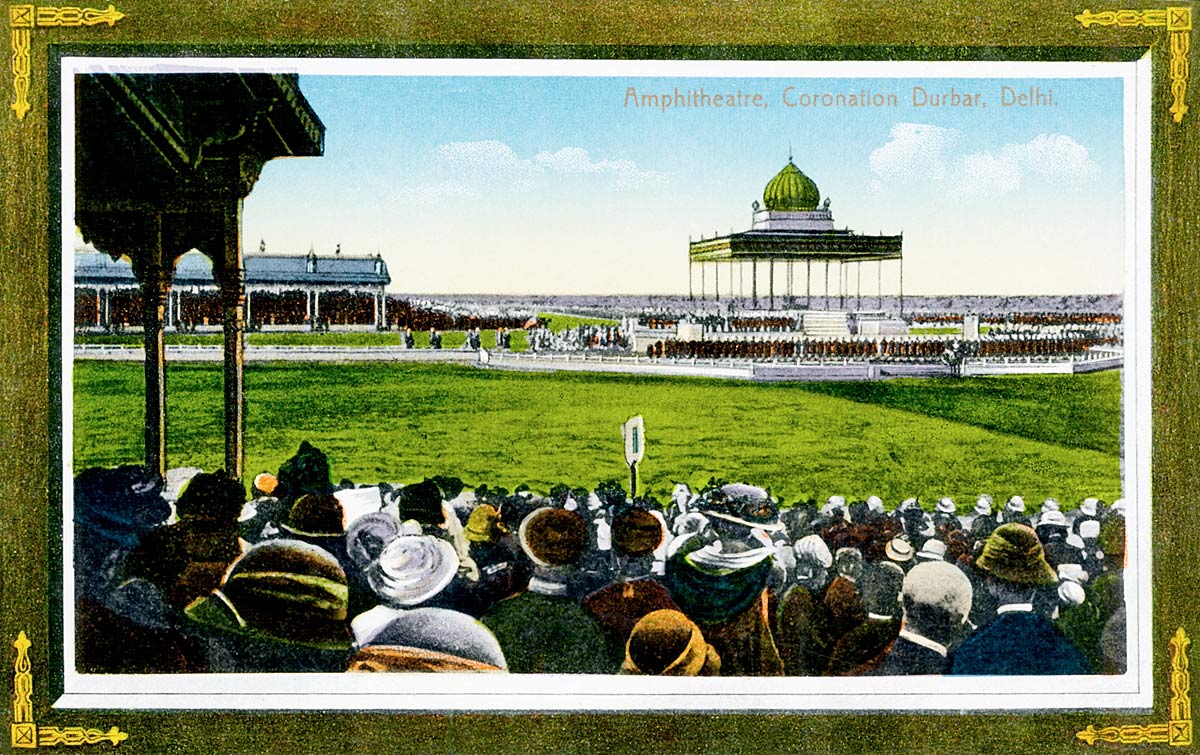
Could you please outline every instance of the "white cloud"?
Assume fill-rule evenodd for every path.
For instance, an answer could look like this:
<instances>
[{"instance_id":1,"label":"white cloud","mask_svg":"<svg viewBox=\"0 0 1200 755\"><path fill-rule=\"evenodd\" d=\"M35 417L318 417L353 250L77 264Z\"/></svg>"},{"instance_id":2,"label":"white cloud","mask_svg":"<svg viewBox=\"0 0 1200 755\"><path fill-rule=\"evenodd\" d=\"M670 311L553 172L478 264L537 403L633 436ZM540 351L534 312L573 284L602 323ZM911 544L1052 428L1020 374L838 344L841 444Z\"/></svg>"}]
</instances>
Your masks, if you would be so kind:
<instances>
[{"instance_id":1,"label":"white cloud","mask_svg":"<svg viewBox=\"0 0 1200 755\"><path fill-rule=\"evenodd\" d=\"M882 179L881 183L885 185L893 180L906 180L918 178L941 180L946 174L947 153L961 140L962 134L956 130L927 124L897 123L892 126L887 143L871 152L868 162L872 171Z\"/></svg>"},{"instance_id":2,"label":"white cloud","mask_svg":"<svg viewBox=\"0 0 1200 755\"><path fill-rule=\"evenodd\" d=\"M592 160L588 150L578 147L563 147L555 152L541 151L533 159L534 164L549 171L566 174L599 173L613 175L616 188L634 188L645 185L662 183L665 179L664 175L655 171L641 170L631 160Z\"/></svg>"},{"instance_id":3,"label":"white cloud","mask_svg":"<svg viewBox=\"0 0 1200 755\"><path fill-rule=\"evenodd\" d=\"M871 152L868 163L875 176L870 185L874 191L885 191L890 188L911 188L912 181L923 181L951 195L994 196L1019 190L1026 176L1035 175L1052 184L1076 185L1095 177L1099 167L1090 157L1086 148L1069 136L1060 134L1042 134L1025 143L1009 143L995 152L989 150L955 155L955 148L963 142L963 134L957 130L925 124L897 123L891 129L888 142Z\"/></svg>"},{"instance_id":4,"label":"white cloud","mask_svg":"<svg viewBox=\"0 0 1200 755\"><path fill-rule=\"evenodd\" d=\"M640 169L633 161L622 159L604 159L594 160L585 148L572 146L562 147L555 151L542 150L531 158L522 158L506 143L496 140L483 140L470 142L453 142L440 145L433 150L433 155L447 164L464 172L466 178L476 181L503 180L512 188L523 191L533 189L537 178L549 175L594 175L607 177L613 189L627 189L665 182L666 176L656 171Z\"/></svg>"}]
</instances>

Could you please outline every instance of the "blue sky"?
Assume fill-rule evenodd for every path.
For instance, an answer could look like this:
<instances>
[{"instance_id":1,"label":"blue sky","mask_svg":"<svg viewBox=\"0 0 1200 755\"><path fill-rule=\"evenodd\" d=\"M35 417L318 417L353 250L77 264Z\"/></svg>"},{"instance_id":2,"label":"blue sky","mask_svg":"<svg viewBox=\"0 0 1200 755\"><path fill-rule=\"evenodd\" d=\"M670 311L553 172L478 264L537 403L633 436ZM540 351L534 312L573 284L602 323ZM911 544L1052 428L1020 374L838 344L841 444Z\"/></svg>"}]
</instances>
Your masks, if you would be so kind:
<instances>
[{"instance_id":1,"label":"blue sky","mask_svg":"<svg viewBox=\"0 0 1200 755\"><path fill-rule=\"evenodd\" d=\"M749 228L751 203L791 155L830 201L836 224L865 233L905 233L905 292L1018 294L1115 293L1122 289L1124 240L1122 82L1118 79L946 79L538 77L363 77L303 75L301 88L327 127L324 157L269 162L246 204L244 234L247 251L264 240L270 253L331 252L338 243L346 254L383 253L398 291L436 293L686 293L688 237ZM640 92L688 91L760 93L766 107L652 109L629 106L629 86ZM785 87L792 102L803 92L896 94L897 107L785 107ZM916 107L911 103L916 85L929 92L978 92L985 107ZM1053 107L1001 107L1002 88L1053 90Z\"/></svg>"}]
</instances>

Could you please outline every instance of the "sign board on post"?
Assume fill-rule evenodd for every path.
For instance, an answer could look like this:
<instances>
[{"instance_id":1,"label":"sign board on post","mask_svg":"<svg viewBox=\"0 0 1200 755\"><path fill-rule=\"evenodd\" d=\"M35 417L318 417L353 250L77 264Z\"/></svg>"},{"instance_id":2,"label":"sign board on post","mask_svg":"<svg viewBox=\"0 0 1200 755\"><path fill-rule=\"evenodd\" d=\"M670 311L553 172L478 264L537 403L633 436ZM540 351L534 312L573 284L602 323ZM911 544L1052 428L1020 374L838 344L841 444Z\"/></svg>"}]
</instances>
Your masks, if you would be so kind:
<instances>
[{"instance_id":1,"label":"sign board on post","mask_svg":"<svg viewBox=\"0 0 1200 755\"><path fill-rule=\"evenodd\" d=\"M621 426L625 444L625 457L630 469L630 498L636 497L636 471L637 465L644 456L645 447L644 424L641 415L636 415Z\"/></svg>"}]
</instances>

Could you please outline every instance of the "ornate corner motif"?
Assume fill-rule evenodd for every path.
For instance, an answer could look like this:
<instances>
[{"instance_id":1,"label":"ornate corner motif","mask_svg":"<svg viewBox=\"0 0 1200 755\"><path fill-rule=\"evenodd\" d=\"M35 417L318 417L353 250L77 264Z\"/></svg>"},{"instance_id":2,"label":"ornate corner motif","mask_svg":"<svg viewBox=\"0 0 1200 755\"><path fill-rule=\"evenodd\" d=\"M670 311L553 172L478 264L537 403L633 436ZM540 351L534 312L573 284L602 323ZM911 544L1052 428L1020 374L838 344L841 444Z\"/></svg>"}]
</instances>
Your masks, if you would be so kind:
<instances>
[{"instance_id":1,"label":"ornate corner motif","mask_svg":"<svg viewBox=\"0 0 1200 755\"><path fill-rule=\"evenodd\" d=\"M36 27L64 27L73 28L106 24L110 27L126 16L110 4L105 10L75 7L37 6L29 4L10 5L10 24L12 53L11 68L14 78L14 100L11 106L18 120L24 119L31 106L28 100L30 79L31 30Z\"/></svg>"},{"instance_id":2,"label":"ornate corner motif","mask_svg":"<svg viewBox=\"0 0 1200 755\"><path fill-rule=\"evenodd\" d=\"M108 742L115 746L130 736L113 725L106 733L100 730L74 726L65 727L39 726L34 722L32 702L33 681L28 651L32 644L22 630L13 645L16 650L14 677L13 720L10 726L12 749L35 749L39 747L53 747L61 745L75 746Z\"/></svg>"},{"instance_id":3,"label":"ornate corner motif","mask_svg":"<svg viewBox=\"0 0 1200 755\"><path fill-rule=\"evenodd\" d=\"M1191 7L1173 6L1162 9L1107 11L1096 13L1086 9L1074 17L1086 29L1092 26L1145 27L1166 27L1168 32L1168 44L1170 55L1170 77L1173 102L1169 110L1175 122L1180 123L1188 110L1185 99L1189 74L1188 56L1192 23Z\"/></svg>"},{"instance_id":4,"label":"ornate corner motif","mask_svg":"<svg viewBox=\"0 0 1200 755\"><path fill-rule=\"evenodd\" d=\"M1075 734L1076 738L1092 746L1098 741L1129 745L1145 743L1167 744L1171 746L1190 746L1193 742L1193 728L1190 705L1190 676L1187 651L1191 642L1184 629L1180 627L1169 642L1172 652L1171 677L1171 696L1168 722L1144 725L1108 726L1097 729L1093 724Z\"/></svg>"}]
</instances>

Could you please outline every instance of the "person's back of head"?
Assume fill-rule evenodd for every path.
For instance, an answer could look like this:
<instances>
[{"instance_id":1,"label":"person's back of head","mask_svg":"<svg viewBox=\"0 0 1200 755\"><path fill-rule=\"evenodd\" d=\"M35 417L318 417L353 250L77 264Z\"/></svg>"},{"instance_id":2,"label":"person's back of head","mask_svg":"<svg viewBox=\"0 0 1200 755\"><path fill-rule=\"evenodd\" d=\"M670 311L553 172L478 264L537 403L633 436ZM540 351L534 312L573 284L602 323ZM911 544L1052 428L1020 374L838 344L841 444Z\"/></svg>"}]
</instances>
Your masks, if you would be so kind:
<instances>
[{"instance_id":1,"label":"person's back of head","mask_svg":"<svg viewBox=\"0 0 1200 755\"><path fill-rule=\"evenodd\" d=\"M241 482L230 479L223 470L214 473L198 473L187 484L176 503L176 513L181 520L192 519L199 519L225 523L232 525L238 520L246 500L246 491Z\"/></svg>"},{"instance_id":2,"label":"person's back of head","mask_svg":"<svg viewBox=\"0 0 1200 755\"><path fill-rule=\"evenodd\" d=\"M942 644L948 644L960 630L971 609L973 593L971 583L964 573L954 565L941 561L929 561L915 565L904 578L901 593L905 628L917 634Z\"/></svg>"},{"instance_id":3,"label":"person's back of head","mask_svg":"<svg viewBox=\"0 0 1200 755\"><path fill-rule=\"evenodd\" d=\"M860 588L863 607L868 614L892 617L897 615L901 609L899 599L905 575L904 571L895 563L884 561L875 563L865 572Z\"/></svg>"}]
</instances>

